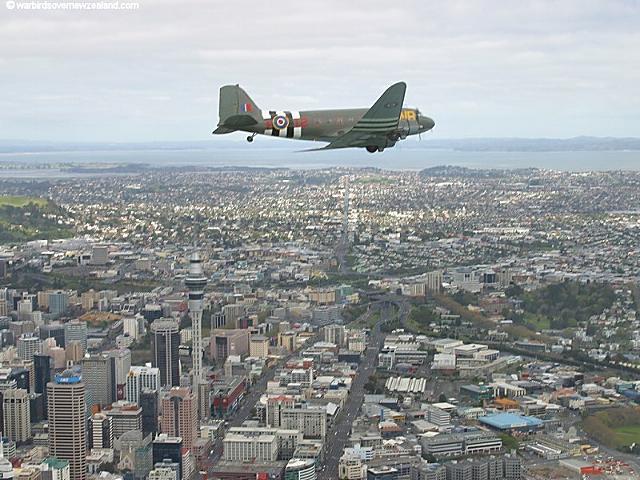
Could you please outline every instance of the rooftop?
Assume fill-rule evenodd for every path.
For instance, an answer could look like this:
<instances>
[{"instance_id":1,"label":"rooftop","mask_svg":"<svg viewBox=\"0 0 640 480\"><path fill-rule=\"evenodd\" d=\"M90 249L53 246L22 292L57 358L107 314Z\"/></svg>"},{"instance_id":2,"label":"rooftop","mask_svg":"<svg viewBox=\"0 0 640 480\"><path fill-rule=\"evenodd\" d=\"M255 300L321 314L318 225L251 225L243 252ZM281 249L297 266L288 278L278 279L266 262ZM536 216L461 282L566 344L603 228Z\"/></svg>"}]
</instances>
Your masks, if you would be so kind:
<instances>
[{"instance_id":1,"label":"rooftop","mask_svg":"<svg viewBox=\"0 0 640 480\"><path fill-rule=\"evenodd\" d=\"M508 413L501 413L482 417L478 417L480 422L495 428L502 429L514 428L533 427L541 426L543 422L537 418Z\"/></svg>"}]
</instances>

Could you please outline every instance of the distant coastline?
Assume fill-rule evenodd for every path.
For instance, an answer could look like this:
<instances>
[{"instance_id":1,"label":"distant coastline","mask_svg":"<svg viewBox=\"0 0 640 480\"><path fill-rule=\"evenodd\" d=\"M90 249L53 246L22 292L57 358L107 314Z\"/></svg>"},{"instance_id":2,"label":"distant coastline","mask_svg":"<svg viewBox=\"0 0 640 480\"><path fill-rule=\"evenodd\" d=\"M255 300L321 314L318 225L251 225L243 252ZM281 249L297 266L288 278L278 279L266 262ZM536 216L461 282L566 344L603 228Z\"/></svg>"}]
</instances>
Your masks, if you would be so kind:
<instances>
[{"instance_id":1,"label":"distant coastline","mask_svg":"<svg viewBox=\"0 0 640 480\"><path fill-rule=\"evenodd\" d=\"M640 151L640 137L598 137L584 136L568 138L476 138L442 139L434 138L426 133L423 140L401 143L405 149L458 151L467 152L551 152L574 151ZM0 154L25 155L44 153L101 152L131 152L142 151L146 152L207 151L226 150L230 149L247 150L251 148L242 140L215 139L203 141L129 142L53 142L25 140L0 140ZM260 142L260 148L288 151L297 151L310 143L272 141Z\"/></svg>"}]
</instances>

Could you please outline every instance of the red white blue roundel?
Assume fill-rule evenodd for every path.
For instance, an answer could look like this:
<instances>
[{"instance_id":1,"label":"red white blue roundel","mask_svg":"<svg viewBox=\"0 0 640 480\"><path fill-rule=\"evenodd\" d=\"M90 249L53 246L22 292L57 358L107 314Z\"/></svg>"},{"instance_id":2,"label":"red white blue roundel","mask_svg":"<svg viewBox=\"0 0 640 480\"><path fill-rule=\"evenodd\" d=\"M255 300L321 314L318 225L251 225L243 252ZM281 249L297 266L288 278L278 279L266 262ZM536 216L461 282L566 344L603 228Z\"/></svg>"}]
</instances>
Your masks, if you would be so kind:
<instances>
[{"instance_id":1,"label":"red white blue roundel","mask_svg":"<svg viewBox=\"0 0 640 480\"><path fill-rule=\"evenodd\" d=\"M273 127L279 130L282 130L287 128L289 124L289 122L288 118L284 115L278 115L273 118L272 123L273 123Z\"/></svg>"}]
</instances>

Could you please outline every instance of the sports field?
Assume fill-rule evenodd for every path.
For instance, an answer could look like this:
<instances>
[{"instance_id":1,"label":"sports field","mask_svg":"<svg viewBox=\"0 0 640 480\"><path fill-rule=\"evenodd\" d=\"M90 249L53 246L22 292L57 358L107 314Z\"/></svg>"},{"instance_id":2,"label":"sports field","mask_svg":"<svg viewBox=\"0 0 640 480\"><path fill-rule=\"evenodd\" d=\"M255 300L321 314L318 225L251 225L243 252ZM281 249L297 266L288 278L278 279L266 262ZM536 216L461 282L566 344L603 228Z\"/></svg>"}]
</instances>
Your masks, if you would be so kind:
<instances>
[{"instance_id":1,"label":"sports field","mask_svg":"<svg viewBox=\"0 0 640 480\"><path fill-rule=\"evenodd\" d=\"M627 426L620 427L613 429L615 433L618 443L629 446L633 443L640 444L640 425L629 425Z\"/></svg>"},{"instance_id":2,"label":"sports field","mask_svg":"<svg viewBox=\"0 0 640 480\"><path fill-rule=\"evenodd\" d=\"M5 206L11 206L20 208L32 203L38 206L44 206L47 204L47 200L42 198L26 196L0 196L0 207Z\"/></svg>"}]
</instances>

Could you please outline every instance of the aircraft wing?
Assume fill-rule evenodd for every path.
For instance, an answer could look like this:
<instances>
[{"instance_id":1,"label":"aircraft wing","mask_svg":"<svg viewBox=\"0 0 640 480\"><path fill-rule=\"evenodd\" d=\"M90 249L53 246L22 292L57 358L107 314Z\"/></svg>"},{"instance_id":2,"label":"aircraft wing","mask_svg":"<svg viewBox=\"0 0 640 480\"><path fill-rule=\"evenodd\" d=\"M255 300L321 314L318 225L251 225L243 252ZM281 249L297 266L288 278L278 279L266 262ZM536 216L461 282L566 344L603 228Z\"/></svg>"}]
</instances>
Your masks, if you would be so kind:
<instances>
[{"instance_id":1,"label":"aircraft wing","mask_svg":"<svg viewBox=\"0 0 640 480\"><path fill-rule=\"evenodd\" d=\"M406 83L398 82L388 88L358 122L347 132L324 147L304 151L311 151L355 147L365 147L371 145L383 147L387 146L388 135L397 129L406 91Z\"/></svg>"}]
</instances>

